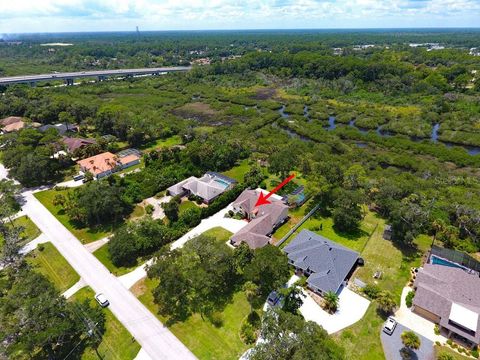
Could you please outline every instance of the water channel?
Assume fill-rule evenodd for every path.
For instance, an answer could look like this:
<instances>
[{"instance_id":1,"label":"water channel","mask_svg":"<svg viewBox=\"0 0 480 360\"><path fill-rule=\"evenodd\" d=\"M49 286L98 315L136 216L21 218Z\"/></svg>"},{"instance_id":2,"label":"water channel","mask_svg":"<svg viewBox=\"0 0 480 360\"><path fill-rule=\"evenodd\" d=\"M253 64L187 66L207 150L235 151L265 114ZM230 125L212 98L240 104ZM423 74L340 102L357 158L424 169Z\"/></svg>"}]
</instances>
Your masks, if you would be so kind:
<instances>
[{"instance_id":1,"label":"water channel","mask_svg":"<svg viewBox=\"0 0 480 360\"><path fill-rule=\"evenodd\" d=\"M440 126L439 122L433 126L430 138L430 140L435 143L440 143L450 148L454 146L462 147L467 151L469 155L476 155L480 154L480 146L472 146L459 144L443 141L438 139L438 133ZM298 138L304 141L312 141L308 137L302 136L291 130L290 129L282 128L291 138ZM382 137L389 137L395 134L382 129L382 124L375 129L376 134ZM329 131L336 129L337 125L336 124L335 117L329 115L328 126L323 128ZM363 134L368 134L369 129L358 127L355 123L355 119L348 122L348 126L355 128ZM284 104L279 110L280 116L284 119L289 119L289 114L285 112L286 106ZM305 104L303 111L303 115L310 123L311 120L307 106ZM411 141L419 142L425 140L424 138L414 137L410 137ZM363 142L357 142L356 145L362 148L367 146L367 144ZM278 126L275 122L273 126L278 127Z\"/></svg>"}]
</instances>

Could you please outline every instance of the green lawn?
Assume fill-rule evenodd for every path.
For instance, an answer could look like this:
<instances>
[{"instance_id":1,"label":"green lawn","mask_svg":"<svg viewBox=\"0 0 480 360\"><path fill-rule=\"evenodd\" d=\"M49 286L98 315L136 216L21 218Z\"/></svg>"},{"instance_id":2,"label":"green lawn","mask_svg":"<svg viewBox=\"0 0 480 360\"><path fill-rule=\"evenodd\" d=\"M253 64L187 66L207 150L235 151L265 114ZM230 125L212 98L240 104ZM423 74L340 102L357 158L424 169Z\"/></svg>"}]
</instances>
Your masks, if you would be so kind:
<instances>
[{"instance_id":1,"label":"green lawn","mask_svg":"<svg viewBox=\"0 0 480 360\"><path fill-rule=\"evenodd\" d=\"M113 264L109 256L108 247L107 243L92 253L111 273L112 273L116 276L120 276L129 272L135 269L135 267L118 267Z\"/></svg>"},{"instance_id":2,"label":"green lawn","mask_svg":"<svg viewBox=\"0 0 480 360\"><path fill-rule=\"evenodd\" d=\"M223 325L217 328L210 323L207 319L203 320L200 315L195 314L183 322L177 323L168 328L173 332L173 334L178 338L200 359L211 360L209 359L223 360L238 359L241 355L249 346L245 345L240 338L239 334L242 321L250 312L250 307L243 292L238 292L233 295L232 303L228 304L222 312L222 317L224 321ZM153 300L152 290L156 287L155 281L150 279L143 279L133 286L132 291L147 308L160 319L164 323L165 319L157 313L157 307Z\"/></svg>"},{"instance_id":3,"label":"green lawn","mask_svg":"<svg viewBox=\"0 0 480 360\"><path fill-rule=\"evenodd\" d=\"M20 234L21 240L20 244L23 246L24 245L38 237L41 233L41 232L32 220L26 215L13 220L13 227L23 227L24 229ZM0 235L0 252L3 245L3 236Z\"/></svg>"},{"instance_id":4,"label":"green lawn","mask_svg":"<svg viewBox=\"0 0 480 360\"><path fill-rule=\"evenodd\" d=\"M43 246L43 251L40 251L38 247L27 257L29 264L37 271L47 277L50 281L54 283L55 287L62 293L79 281L80 277L55 247L52 243L48 242L39 246Z\"/></svg>"},{"instance_id":5,"label":"green lawn","mask_svg":"<svg viewBox=\"0 0 480 360\"><path fill-rule=\"evenodd\" d=\"M98 349L99 357L94 350L90 348L86 349L82 356L82 359L87 360L130 360L135 358L141 346L134 340L132 342L132 336L127 330L116 318L108 308L104 309L106 317L106 330ZM94 299L94 293L91 288L85 287L80 290L69 299L69 301L82 301L86 299L90 299L92 306L99 306Z\"/></svg>"},{"instance_id":6,"label":"green lawn","mask_svg":"<svg viewBox=\"0 0 480 360\"><path fill-rule=\"evenodd\" d=\"M395 294L399 304L401 291L408 281L410 268L420 265L422 255L427 249L432 239L426 236L419 236L416 241L417 249L401 249L390 241L383 239L383 232L386 220L379 218L375 213L369 212L363 222L362 228L376 228L361 253L361 257L365 259L365 265L357 269L352 278L358 277L365 282L374 283L373 273L378 270L383 272L383 278L375 281L382 290L389 290ZM372 302L365 316L357 323L335 335L346 349L348 358L354 358L360 360L368 360L385 359L380 340L380 332L384 319L376 312L376 304ZM340 243L349 245L349 239L345 239Z\"/></svg>"},{"instance_id":7,"label":"green lawn","mask_svg":"<svg viewBox=\"0 0 480 360\"><path fill-rule=\"evenodd\" d=\"M178 134L173 136L166 139L158 139L147 144L139 148L146 151L158 150L156 149L158 149L171 147L176 145L180 145L182 142L181 138Z\"/></svg>"},{"instance_id":8,"label":"green lawn","mask_svg":"<svg viewBox=\"0 0 480 360\"><path fill-rule=\"evenodd\" d=\"M248 159L244 159L246 160L241 161L239 165L236 166L229 170L222 173L223 174L236 180L239 182L243 182L244 176L250 169L251 167L248 163Z\"/></svg>"},{"instance_id":9,"label":"green lawn","mask_svg":"<svg viewBox=\"0 0 480 360\"><path fill-rule=\"evenodd\" d=\"M73 189L65 190L55 190L51 189L33 194L67 229L83 243L87 243L95 241L110 235L112 229L112 225L101 226L93 229L85 227L80 227L70 221L69 217L63 211L60 206L53 206L53 200L56 194L61 194L66 196L69 191L73 191Z\"/></svg>"},{"instance_id":10,"label":"green lawn","mask_svg":"<svg viewBox=\"0 0 480 360\"><path fill-rule=\"evenodd\" d=\"M234 234L229 231L221 227L215 227L211 229L206 231L201 235L204 235L214 237L218 240L222 242L225 242Z\"/></svg>"},{"instance_id":11,"label":"green lawn","mask_svg":"<svg viewBox=\"0 0 480 360\"><path fill-rule=\"evenodd\" d=\"M188 209L197 207L197 205L193 202L189 200L183 200L179 205L179 215L183 214Z\"/></svg>"},{"instance_id":12,"label":"green lawn","mask_svg":"<svg viewBox=\"0 0 480 360\"><path fill-rule=\"evenodd\" d=\"M333 222L332 218L325 218L312 216L304 223L296 231L282 246L287 245L298 233L304 229L307 229L317 233L331 240L339 243L356 251L362 252L368 240L370 235L374 231L377 221L368 216L362 221L360 228L356 233L352 234L343 233L336 231L333 227ZM304 205L295 213L291 214L291 219L285 224L280 227L274 234L275 239L281 239L295 224L299 222L304 215L306 209ZM303 208L303 212L299 210Z\"/></svg>"}]
</instances>

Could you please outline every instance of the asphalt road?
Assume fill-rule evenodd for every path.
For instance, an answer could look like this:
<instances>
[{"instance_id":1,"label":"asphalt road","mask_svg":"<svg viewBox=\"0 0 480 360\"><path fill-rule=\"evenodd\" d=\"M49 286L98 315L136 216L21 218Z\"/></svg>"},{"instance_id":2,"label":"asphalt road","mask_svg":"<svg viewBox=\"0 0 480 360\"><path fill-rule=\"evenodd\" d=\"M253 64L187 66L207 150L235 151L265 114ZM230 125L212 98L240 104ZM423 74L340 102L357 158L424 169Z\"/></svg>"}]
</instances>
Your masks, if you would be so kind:
<instances>
[{"instance_id":1,"label":"asphalt road","mask_svg":"<svg viewBox=\"0 0 480 360\"><path fill-rule=\"evenodd\" d=\"M192 69L187 66L179 66L173 67L148 68L132 69L125 69L103 70L89 71L67 72L50 73L31 75L25 75L6 77L0 77L0 85L5 84L40 81L51 80L60 80L74 78L79 78L103 76L113 76L136 75L146 75L154 73L185 71Z\"/></svg>"},{"instance_id":2,"label":"asphalt road","mask_svg":"<svg viewBox=\"0 0 480 360\"><path fill-rule=\"evenodd\" d=\"M34 197L31 191L27 191L22 194L25 202L22 207L25 212L65 258L87 284L97 293L103 293L110 301L109 308L117 318L128 330L152 359L195 359L194 355L126 288L122 285L120 281L107 270L80 242L73 234L69 231Z\"/></svg>"},{"instance_id":3,"label":"asphalt road","mask_svg":"<svg viewBox=\"0 0 480 360\"><path fill-rule=\"evenodd\" d=\"M387 360L401 360L403 359L400 352L403 347L404 347L401 338L401 334L405 331L409 331L410 329L398 323L393 334L389 335L381 331L381 340L385 355ZM411 358L413 360L434 360L434 343L430 340L416 333L419 337L421 342L419 350L413 350Z\"/></svg>"}]
</instances>

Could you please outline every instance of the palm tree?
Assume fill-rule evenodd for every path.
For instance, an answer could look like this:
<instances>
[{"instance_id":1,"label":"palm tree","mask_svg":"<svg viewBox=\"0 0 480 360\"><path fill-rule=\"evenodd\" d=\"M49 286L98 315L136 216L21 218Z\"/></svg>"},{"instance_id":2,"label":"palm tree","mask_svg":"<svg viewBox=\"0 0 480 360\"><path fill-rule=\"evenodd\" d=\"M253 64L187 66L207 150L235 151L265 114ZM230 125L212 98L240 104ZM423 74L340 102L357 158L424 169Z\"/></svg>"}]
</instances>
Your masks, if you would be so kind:
<instances>
[{"instance_id":1,"label":"palm tree","mask_svg":"<svg viewBox=\"0 0 480 360\"><path fill-rule=\"evenodd\" d=\"M402 342L405 347L402 352L404 355L403 357L409 356L409 358L412 358L411 354L413 349L414 350L419 349L421 343L419 337L412 331L404 331L401 335Z\"/></svg>"},{"instance_id":2,"label":"palm tree","mask_svg":"<svg viewBox=\"0 0 480 360\"><path fill-rule=\"evenodd\" d=\"M323 297L325 302L324 303L326 310L332 313L336 312L338 309L338 305L339 299L338 295L334 292L333 291L329 291Z\"/></svg>"},{"instance_id":3,"label":"palm tree","mask_svg":"<svg viewBox=\"0 0 480 360\"><path fill-rule=\"evenodd\" d=\"M258 285L257 285L251 281L247 281L243 286L243 290L250 305L251 311L253 311L253 303L258 294L259 290L259 289Z\"/></svg>"}]
</instances>

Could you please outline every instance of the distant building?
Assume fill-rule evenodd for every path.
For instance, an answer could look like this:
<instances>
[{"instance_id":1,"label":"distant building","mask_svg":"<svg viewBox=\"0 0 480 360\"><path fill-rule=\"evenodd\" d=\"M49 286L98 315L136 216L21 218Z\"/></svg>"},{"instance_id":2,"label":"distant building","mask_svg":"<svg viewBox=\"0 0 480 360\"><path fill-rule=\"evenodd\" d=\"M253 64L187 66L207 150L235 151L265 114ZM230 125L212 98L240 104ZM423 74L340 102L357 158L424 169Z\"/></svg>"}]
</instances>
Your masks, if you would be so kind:
<instances>
[{"instance_id":1,"label":"distant building","mask_svg":"<svg viewBox=\"0 0 480 360\"><path fill-rule=\"evenodd\" d=\"M239 246L243 242L247 243L250 248L254 249L263 247L269 243L271 239L270 237L274 230L284 223L288 218L288 206L284 204L281 197L274 195L267 199L272 203L259 206L255 206L261 191L266 192L261 189L252 190L248 189L243 191L240 195L232 204L234 211L243 214L249 222L248 224L230 238L230 243L235 246Z\"/></svg>"},{"instance_id":2,"label":"distant building","mask_svg":"<svg viewBox=\"0 0 480 360\"><path fill-rule=\"evenodd\" d=\"M348 280L354 271L358 263L360 263L359 253L349 249L322 236L308 230L303 230L283 249L288 257L290 264L294 266L297 271L308 277L307 283L310 289L322 296L329 292L339 293L342 287L346 286Z\"/></svg>"},{"instance_id":3,"label":"distant building","mask_svg":"<svg viewBox=\"0 0 480 360\"><path fill-rule=\"evenodd\" d=\"M218 173L212 172L208 172L200 178L192 176L168 188L166 193L172 196L185 196L191 194L202 198L203 202L207 204L211 202L216 198L226 191L232 188L236 184L235 180Z\"/></svg>"},{"instance_id":4,"label":"distant building","mask_svg":"<svg viewBox=\"0 0 480 360\"><path fill-rule=\"evenodd\" d=\"M75 132L79 131L77 125L61 123L57 124L50 124L44 125L38 128L39 132L44 132L52 128L56 129L58 131L59 135L63 135L67 133L68 132Z\"/></svg>"},{"instance_id":5,"label":"distant building","mask_svg":"<svg viewBox=\"0 0 480 360\"><path fill-rule=\"evenodd\" d=\"M94 139L75 138L69 137L63 137L61 141L66 147L69 153L73 153L76 150L82 147L94 144L96 144L96 140Z\"/></svg>"},{"instance_id":6,"label":"distant building","mask_svg":"<svg viewBox=\"0 0 480 360\"><path fill-rule=\"evenodd\" d=\"M77 161L77 163L80 167L81 171L85 173L88 172L92 173L95 179L99 179L110 175L115 172L129 167L140 163L140 156L133 154L128 155L124 157L120 157L109 152L105 152L82 160Z\"/></svg>"},{"instance_id":7,"label":"distant building","mask_svg":"<svg viewBox=\"0 0 480 360\"><path fill-rule=\"evenodd\" d=\"M440 330L449 338L458 339L472 346L480 344L480 279L477 274L468 272L461 268L430 264L425 264L418 272L414 283L415 293L412 310L416 313L434 322L440 326Z\"/></svg>"},{"instance_id":8,"label":"distant building","mask_svg":"<svg viewBox=\"0 0 480 360\"><path fill-rule=\"evenodd\" d=\"M21 117L11 116L0 120L0 128L3 133L8 133L18 131L24 128L26 125L23 118Z\"/></svg>"}]
</instances>

